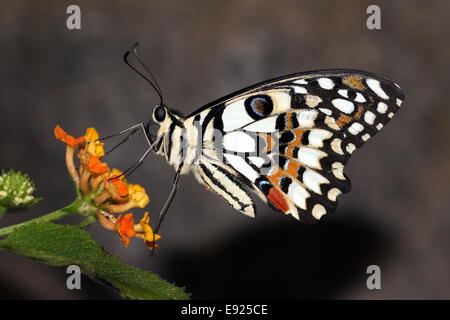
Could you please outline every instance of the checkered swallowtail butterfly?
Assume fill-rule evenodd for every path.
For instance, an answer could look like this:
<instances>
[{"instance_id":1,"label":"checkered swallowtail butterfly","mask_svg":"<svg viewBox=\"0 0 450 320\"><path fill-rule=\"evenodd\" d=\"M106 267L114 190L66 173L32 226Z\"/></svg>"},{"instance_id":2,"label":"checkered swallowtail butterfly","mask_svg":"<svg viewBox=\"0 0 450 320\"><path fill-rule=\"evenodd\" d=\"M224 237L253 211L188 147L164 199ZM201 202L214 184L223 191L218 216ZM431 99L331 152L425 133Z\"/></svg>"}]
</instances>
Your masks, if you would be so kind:
<instances>
[{"instance_id":1,"label":"checkered swallowtail butterfly","mask_svg":"<svg viewBox=\"0 0 450 320\"><path fill-rule=\"evenodd\" d=\"M165 212L175 192L179 176L193 171L198 182L221 197L236 210L248 216L255 217L255 206L249 192L254 193L275 209L304 222L315 222L325 214L335 211L337 198L340 194L349 192L351 187L350 181L344 173L344 166L352 154L386 125L397 111L405 98L398 84L366 71L345 70L324 70L292 74L253 85L210 103L186 117L160 103L153 110L152 121L158 128L155 137L149 133L149 125L139 124L145 130L152 149L164 157L176 169L176 177L171 195L165 207Z\"/></svg>"},{"instance_id":2,"label":"checkered swallowtail butterfly","mask_svg":"<svg viewBox=\"0 0 450 320\"><path fill-rule=\"evenodd\" d=\"M126 170L124 174L134 171L151 151L163 156L177 170L171 192L160 214L156 234L176 192L180 175L193 172L198 182L221 197L236 210L250 217L255 217L255 206L249 192L254 193L275 209L304 222L316 222L325 214L335 210L338 195L351 191L351 184L344 172L344 166L352 154L387 124L400 107L405 97L399 85L383 77L364 71L342 69L322 70L293 74L262 82L238 91L208 104L186 117L164 105L162 93L158 83L136 52L137 43L132 50L125 54L124 61L153 87L160 97L160 102L153 110L151 118L146 124L140 123L122 131L119 135L128 134L113 150L122 144L134 133L142 128L150 146L136 164ZM151 77L152 81L130 64L127 58L131 52L135 56ZM156 135L152 134L150 129L153 124L157 126Z\"/></svg>"}]
</instances>

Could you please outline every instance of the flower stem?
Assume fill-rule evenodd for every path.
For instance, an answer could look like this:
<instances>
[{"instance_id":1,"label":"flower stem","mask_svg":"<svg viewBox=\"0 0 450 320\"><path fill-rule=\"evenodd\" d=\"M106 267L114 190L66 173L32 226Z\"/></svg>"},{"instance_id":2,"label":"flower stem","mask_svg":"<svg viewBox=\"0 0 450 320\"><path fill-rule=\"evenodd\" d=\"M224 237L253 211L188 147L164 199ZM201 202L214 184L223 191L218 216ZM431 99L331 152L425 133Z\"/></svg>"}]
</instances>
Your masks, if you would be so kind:
<instances>
[{"instance_id":1,"label":"flower stem","mask_svg":"<svg viewBox=\"0 0 450 320\"><path fill-rule=\"evenodd\" d=\"M8 235L18 228L34 223L50 222L55 220L60 219L71 214L78 213L82 213L83 207L85 203L83 199L77 198L74 202L63 208L52 212L34 219L29 220L22 223L17 224L0 229L0 237Z\"/></svg>"}]
</instances>

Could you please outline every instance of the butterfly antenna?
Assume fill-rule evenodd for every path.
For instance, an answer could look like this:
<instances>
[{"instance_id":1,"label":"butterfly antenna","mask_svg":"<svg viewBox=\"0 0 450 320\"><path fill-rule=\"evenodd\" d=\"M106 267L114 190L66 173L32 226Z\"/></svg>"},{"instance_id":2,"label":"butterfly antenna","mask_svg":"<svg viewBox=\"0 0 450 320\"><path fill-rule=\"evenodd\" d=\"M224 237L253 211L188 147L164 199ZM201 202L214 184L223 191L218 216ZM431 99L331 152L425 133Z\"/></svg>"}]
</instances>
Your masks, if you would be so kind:
<instances>
[{"instance_id":1,"label":"butterfly antenna","mask_svg":"<svg viewBox=\"0 0 450 320\"><path fill-rule=\"evenodd\" d=\"M141 65L147 72L150 76L154 82L162 98L162 91L156 79L153 75L149 68L147 66L143 61L138 54L137 49L137 48L139 45L138 41L133 47L132 50L133 54L137 60L138 60ZM161 103L162 105L162 100Z\"/></svg>"},{"instance_id":2,"label":"butterfly antenna","mask_svg":"<svg viewBox=\"0 0 450 320\"><path fill-rule=\"evenodd\" d=\"M160 104L163 104L163 97L161 92L159 86L153 76L145 66L141 60L137 55L135 51L135 46L137 45L136 43L133 47L132 51L128 51L124 54L123 59L126 64L139 75L147 82L151 85L158 95L160 99ZM156 85L148 78L141 72L129 62L129 56L133 51L133 54L144 67L154 81L155 81Z\"/></svg>"}]
</instances>

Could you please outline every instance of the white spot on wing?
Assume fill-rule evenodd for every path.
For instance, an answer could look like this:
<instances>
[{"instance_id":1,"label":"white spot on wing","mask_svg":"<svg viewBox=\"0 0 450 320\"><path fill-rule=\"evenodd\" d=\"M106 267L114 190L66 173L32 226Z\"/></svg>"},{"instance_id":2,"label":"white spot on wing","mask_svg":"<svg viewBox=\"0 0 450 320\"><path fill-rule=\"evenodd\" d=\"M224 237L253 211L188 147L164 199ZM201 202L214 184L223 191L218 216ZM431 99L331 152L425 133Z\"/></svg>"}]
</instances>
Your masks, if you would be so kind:
<instances>
[{"instance_id":1,"label":"white spot on wing","mask_svg":"<svg viewBox=\"0 0 450 320\"><path fill-rule=\"evenodd\" d=\"M300 218L298 214L297 208L290 202L288 202L289 210L287 213L287 214L291 214L295 219L300 220Z\"/></svg>"},{"instance_id":2,"label":"white spot on wing","mask_svg":"<svg viewBox=\"0 0 450 320\"><path fill-rule=\"evenodd\" d=\"M380 84L379 80L369 78L369 79L366 80L366 82L370 89L381 98L386 100L390 98L389 97L383 90L380 85Z\"/></svg>"},{"instance_id":3,"label":"white spot on wing","mask_svg":"<svg viewBox=\"0 0 450 320\"><path fill-rule=\"evenodd\" d=\"M257 132L262 132L267 133L274 132L276 129L276 116L272 116L261 120L259 120L246 126L244 129L248 131Z\"/></svg>"},{"instance_id":4,"label":"white spot on wing","mask_svg":"<svg viewBox=\"0 0 450 320\"><path fill-rule=\"evenodd\" d=\"M332 169L333 175L337 178L341 180L346 180L346 179L343 173L343 169L344 167L342 163L338 162L334 162L332 165Z\"/></svg>"},{"instance_id":5,"label":"white spot on wing","mask_svg":"<svg viewBox=\"0 0 450 320\"><path fill-rule=\"evenodd\" d=\"M319 96L315 95L312 95L308 94L305 96L306 104L306 105L312 108L316 107L319 103L323 101Z\"/></svg>"},{"instance_id":6,"label":"white spot on wing","mask_svg":"<svg viewBox=\"0 0 450 320\"><path fill-rule=\"evenodd\" d=\"M396 100L396 104L400 107L402 103L402 100L401 100L397 98Z\"/></svg>"},{"instance_id":7,"label":"white spot on wing","mask_svg":"<svg viewBox=\"0 0 450 320\"><path fill-rule=\"evenodd\" d=\"M366 111L364 115L364 118L365 122L371 125L373 125L374 121L376 117L374 113L370 111Z\"/></svg>"},{"instance_id":8,"label":"white spot on wing","mask_svg":"<svg viewBox=\"0 0 450 320\"><path fill-rule=\"evenodd\" d=\"M319 147L323 147L323 140L325 140L331 137L332 135L332 133L326 130L320 129L312 129L314 130L310 130L310 132L308 136L308 138L310 145L316 146Z\"/></svg>"},{"instance_id":9,"label":"white spot on wing","mask_svg":"<svg viewBox=\"0 0 450 320\"><path fill-rule=\"evenodd\" d=\"M341 129L336 123L334 118L329 116L326 116L324 121L326 125L327 125L331 128L335 130L341 130Z\"/></svg>"},{"instance_id":10,"label":"white spot on wing","mask_svg":"<svg viewBox=\"0 0 450 320\"><path fill-rule=\"evenodd\" d=\"M344 153L341 146L343 140L336 138L331 142L331 146L332 150L338 154L343 155Z\"/></svg>"},{"instance_id":11,"label":"white spot on wing","mask_svg":"<svg viewBox=\"0 0 450 320\"><path fill-rule=\"evenodd\" d=\"M382 114L383 114L387 111L388 107L388 105L387 104L383 102L379 102L377 106L377 111Z\"/></svg>"},{"instance_id":12,"label":"white spot on wing","mask_svg":"<svg viewBox=\"0 0 450 320\"><path fill-rule=\"evenodd\" d=\"M337 196L341 194L341 191L340 190L336 188L333 188L329 190L327 195L330 200L332 201L336 201Z\"/></svg>"},{"instance_id":13,"label":"white spot on wing","mask_svg":"<svg viewBox=\"0 0 450 320\"><path fill-rule=\"evenodd\" d=\"M323 108L319 108L319 110L327 115L331 116L332 115L332 111L329 109Z\"/></svg>"},{"instance_id":14,"label":"white spot on wing","mask_svg":"<svg viewBox=\"0 0 450 320\"><path fill-rule=\"evenodd\" d=\"M230 165L236 170L242 174L251 181L254 182L259 176L259 174L241 157L236 155L228 154L224 154L224 156Z\"/></svg>"},{"instance_id":15,"label":"white spot on wing","mask_svg":"<svg viewBox=\"0 0 450 320\"><path fill-rule=\"evenodd\" d=\"M320 185L325 183L329 183L329 180L325 178L321 175L313 170L307 169L303 174L303 182L308 188L316 193L321 195Z\"/></svg>"},{"instance_id":16,"label":"white spot on wing","mask_svg":"<svg viewBox=\"0 0 450 320\"><path fill-rule=\"evenodd\" d=\"M380 123L375 127L379 130L381 130L383 128L383 124L381 123Z\"/></svg>"},{"instance_id":17,"label":"white spot on wing","mask_svg":"<svg viewBox=\"0 0 450 320\"><path fill-rule=\"evenodd\" d=\"M249 156L248 158L252 164L253 164L258 167L261 168L265 162L263 158L255 156Z\"/></svg>"},{"instance_id":18,"label":"white spot on wing","mask_svg":"<svg viewBox=\"0 0 450 320\"><path fill-rule=\"evenodd\" d=\"M324 215L326 214L326 211L324 207L320 204L316 204L313 208L312 213L313 217L318 220Z\"/></svg>"},{"instance_id":19,"label":"white spot on wing","mask_svg":"<svg viewBox=\"0 0 450 320\"><path fill-rule=\"evenodd\" d=\"M318 112L315 110L302 110L297 112L297 119L299 123L299 127L302 128L310 128L314 126L314 121L317 116Z\"/></svg>"},{"instance_id":20,"label":"white spot on wing","mask_svg":"<svg viewBox=\"0 0 450 320\"><path fill-rule=\"evenodd\" d=\"M348 98L348 90L344 89L340 89L339 91L338 89L338 94L339 94L344 97L347 98Z\"/></svg>"},{"instance_id":21,"label":"white spot on wing","mask_svg":"<svg viewBox=\"0 0 450 320\"><path fill-rule=\"evenodd\" d=\"M349 143L346 147L347 152L350 154L352 154L356 148L354 144L353 143Z\"/></svg>"},{"instance_id":22,"label":"white spot on wing","mask_svg":"<svg viewBox=\"0 0 450 320\"><path fill-rule=\"evenodd\" d=\"M241 131L235 131L226 134L223 139L223 144L225 148L231 151L242 152L252 152L256 151L256 144L254 139L247 134Z\"/></svg>"},{"instance_id":23,"label":"white spot on wing","mask_svg":"<svg viewBox=\"0 0 450 320\"><path fill-rule=\"evenodd\" d=\"M347 100L339 98L332 100L332 104L338 109L343 112L348 114L354 111L354 104L351 102Z\"/></svg>"},{"instance_id":24,"label":"white spot on wing","mask_svg":"<svg viewBox=\"0 0 450 320\"><path fill-rule=\"evenodd\" d=\"M367 141L371 136L367 133L363 135L362 138L363 141Z\"/></svg>"},{"instance_id":25,"label":"white spot on wing","mask_svg":"<svg viewBox=\"0 0 450 320\"><path fill-rule=\"evenodd\" d=\"M230 104L230 105L226 106L224 111L222 115L223 125L223 130L226 132L231 131L244 126L254 121L246 112L244 104L244 100L240 100Z\"/></svg>"},{"instance_id":26,"label":"white spot on wing","mask_svg":"<svg viewBox=\"0 0 450 320\"><path fill-rule=\"evenodd\" d=\"M356 135L360 133L364 128L363 125L357 122L354 122L348 129L348 130L351 134Z\"/></svg>"},{"instance_id":27,"label":"white spot on wing","mask_svg":"<svg viewBox=\"0 0 450 320\"><path fill-rule=\"evenodd\" d=\"M300 147L298 153L298 160L304 164L305 165L309 167L320 169L321 168L320 163L320 159L326 156L327 155L323 151L311 148L305 147Z\"/></svg>"},{"instance_id":28,"label":"white spot on wing","mask_svg":"<svg viewBox=\"0 0 450 320\"><path fill-rule=\"evenodd\" d=\"M363 103L367 101L361 93L357 92L356 94L356 98L353 100L357 102Z\"/></svg>"},{"instance_id":29,"label":"white spot on wing","mask_svg":"<svg viewBox=\"0 0 450 320\"><path fill-rule=\"evenodd\" d=\"M323 88L324 89L330 90L331 89L334 87L334 84L332 80L328 78L320 78L316 81L318 81L319 86Z\"/></svg>"},{"instance_id":30,"label":"white spot on wing","mask_svg":"<svg viewBox=\"0 0 450 320\"><path fill-rule=\"evenodd\" d=\"M308 84L308 82L304 79L300 79L295 81L294 82L294 83L299 84Z\"/></svg>"},{"instance_id":31,"label":"white spot on wing","mask_svg":"<svg viewBox=\"0 0 450 320\"><path fill-rule=\"evenodd\" d=\"M307 94L307 92L306 88L299 86L292 86L293 90L294 88L295 93L303 94Z\"/></svg>"},{"instance_id":32,"label":"white spot on wing","mask_svg":"<svg viewBox=\"0 0 450 320\"><path fill-rule=\"evenodd\" d=\"M306 200L310 195L308 191L302 186L301 185L294 181L290 184L290 185L288 189L288 196L291 198L295 205L304 210L306 210Z\"/></svg>"}]
</instances>

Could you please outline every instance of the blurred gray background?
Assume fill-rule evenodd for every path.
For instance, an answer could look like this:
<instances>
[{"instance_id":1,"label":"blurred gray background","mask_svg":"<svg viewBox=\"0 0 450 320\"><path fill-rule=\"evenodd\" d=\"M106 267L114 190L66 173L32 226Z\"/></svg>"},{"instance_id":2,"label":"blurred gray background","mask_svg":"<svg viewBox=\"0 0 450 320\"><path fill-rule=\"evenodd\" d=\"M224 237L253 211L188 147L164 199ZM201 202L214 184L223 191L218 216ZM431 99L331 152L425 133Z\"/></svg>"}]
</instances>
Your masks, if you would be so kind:
<instances>
[{"instance_id":1,"label":"blurred gray background","mask_svg":"<svg viewBox=\"0 0 450 320\"><path fill-rule=\"evenodd\" d=\"M305 226L260 204L257 219L250 219L234 211L215 195L206 191L190 176L183 177L179 192L161 230L160 247L153 258L140 240L134 240L126 250L115 234L93 224L89 229L106 250L135 266L154 271L192 293L194 298L264 298L413 299L450 298L449 197L450 178L448 61L450 50L448 38L450 5L448 1L226 1L45 1L3 0L0 15L0 168L14 168L29 173L44 200L30 211L8 215L0 220L1 227L60 208L74 199L74 191L64 164L64 148L52 135L56 123L75 135L81 135L88 126L95 126L102 134L110 134L149 118L157 97L150 87L122 62L122 54L140 40L140 54L150 66L162 87L167 105L187 115L210 101L256 82L290 73L325 68L350 68L366 70L392 79L404 88L407 98L402 108L387 127L353 156L345 170L353 185L352 192L341 197L337 211L315 226ZM119 299L115 292L86 278L82 282L83 290L67 291L65 269L46 266L30 259L0 251L0 299ZM174 173L162 158L152 156L130 180L146 187L151 195L150 212L157 215L169 191ZM108 161L122 170L134 162L144 150L145 143L141 135L111 156ZM66 7L78 3L82 12L82 30L72 32L66 28ZM372 264L380 265L382 273L382 290L369 291L366 287L366 267ZM382 30L368 30L366 9L371 3L381 6Z\"/></svg>"}]
</instances>

